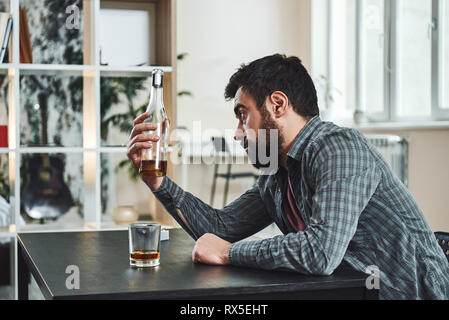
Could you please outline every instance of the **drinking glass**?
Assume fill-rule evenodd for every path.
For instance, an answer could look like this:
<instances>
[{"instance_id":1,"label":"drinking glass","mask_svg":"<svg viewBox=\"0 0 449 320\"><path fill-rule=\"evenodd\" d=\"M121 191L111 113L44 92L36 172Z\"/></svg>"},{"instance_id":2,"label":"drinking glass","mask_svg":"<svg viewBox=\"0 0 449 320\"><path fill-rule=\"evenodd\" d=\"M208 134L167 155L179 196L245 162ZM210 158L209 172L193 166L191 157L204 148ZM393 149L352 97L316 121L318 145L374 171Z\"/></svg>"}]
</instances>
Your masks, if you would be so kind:
<instances>
[{"instance_id":1,"label":"drinking glass","mask_svg":"<svg viewBox=\"0 0 449 320\"><path fill-rule=\"evenodd\" d=\"M160 265L160 247L161 225L152 223L136 223L129 225L128 229L129 233L129 241L130 265L136 267L154 267Z\"/></svg>"}]
</instances>

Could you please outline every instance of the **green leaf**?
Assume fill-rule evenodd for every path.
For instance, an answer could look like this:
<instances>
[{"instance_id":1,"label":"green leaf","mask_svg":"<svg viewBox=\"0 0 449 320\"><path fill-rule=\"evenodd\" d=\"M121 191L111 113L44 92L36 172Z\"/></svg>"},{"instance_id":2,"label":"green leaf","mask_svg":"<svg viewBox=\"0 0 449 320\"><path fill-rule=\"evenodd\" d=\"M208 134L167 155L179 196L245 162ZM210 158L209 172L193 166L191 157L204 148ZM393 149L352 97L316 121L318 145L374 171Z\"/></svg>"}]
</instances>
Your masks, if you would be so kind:
<instances>
[{"instance_id":1,"label":"green leaf","mask_svg":"<svg viewBox=\"0 0 449 320\"><path fill-rule=\"evenodd\" d=\"M180 91L179 93L178 91L178 96L181 97L186 96L193 97L193 94L189 91Z\"/></svg>"},{"instance_id":2,"label":"green leaf","mask_svg":"<svg viewBox=\"0 0 449 320\"><path fill-rule=\"evenodd\" d=\"M189 54L186 52L182 53L181 53L177 55L177 60L181 61L185 59Z\"/></svg>"}]
</instances>

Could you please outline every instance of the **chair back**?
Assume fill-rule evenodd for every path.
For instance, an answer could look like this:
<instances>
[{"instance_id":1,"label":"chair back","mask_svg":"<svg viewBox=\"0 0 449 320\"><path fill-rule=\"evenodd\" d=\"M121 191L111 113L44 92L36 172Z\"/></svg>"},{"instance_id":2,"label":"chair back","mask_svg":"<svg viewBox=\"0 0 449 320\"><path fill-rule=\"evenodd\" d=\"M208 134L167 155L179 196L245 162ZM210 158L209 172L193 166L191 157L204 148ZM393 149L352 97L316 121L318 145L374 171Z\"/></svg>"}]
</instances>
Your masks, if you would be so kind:
<instances>
[{"instance_id":1,"label":"chair back","mask_svg":"<svg viewBox=\"0 0 449 320\"><path fill-rule=\"evenodd\" d=\"M440 245L444 252L449 262L449 233L443 232L435 232L435 235L437 239L438 244Z\"/></svg>"}]
</instances>

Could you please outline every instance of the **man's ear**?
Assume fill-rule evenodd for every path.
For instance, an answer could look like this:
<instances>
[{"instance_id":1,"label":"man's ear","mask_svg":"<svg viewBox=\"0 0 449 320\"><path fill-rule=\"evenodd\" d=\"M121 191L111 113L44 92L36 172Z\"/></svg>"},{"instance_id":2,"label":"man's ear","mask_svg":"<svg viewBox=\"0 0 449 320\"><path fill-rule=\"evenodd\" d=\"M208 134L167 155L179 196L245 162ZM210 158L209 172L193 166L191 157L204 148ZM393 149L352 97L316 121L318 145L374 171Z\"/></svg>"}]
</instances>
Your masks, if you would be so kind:
<instances>
[{"instance_id":1,"label":"man's ear","mask_svg":"<svg viewBox=\"0 0 449 320\"><path fill-rule=\"evenodd\" d=\"M272 110L271 110L274 116L278 118L279 117L283 116L286 112L289 105L289 100L287 96L281 91L275 91L268 97Z\"/></svg>"}]
</instances>

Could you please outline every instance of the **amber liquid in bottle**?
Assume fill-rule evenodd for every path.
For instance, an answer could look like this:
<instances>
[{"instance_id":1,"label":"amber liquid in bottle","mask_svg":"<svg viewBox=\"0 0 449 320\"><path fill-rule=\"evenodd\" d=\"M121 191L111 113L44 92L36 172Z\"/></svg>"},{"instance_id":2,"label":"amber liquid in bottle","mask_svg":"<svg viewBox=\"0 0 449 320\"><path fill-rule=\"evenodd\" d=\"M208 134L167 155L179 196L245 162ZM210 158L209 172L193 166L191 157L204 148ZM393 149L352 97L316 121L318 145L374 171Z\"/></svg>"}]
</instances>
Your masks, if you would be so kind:
<instances>
[{"instance_id":1,"label":"amber liquid in bottle","mask_svg":"<svg viewBox=\"0 0 449 320\"><path fill-rule=\"evenodd\" d=\"M158 177L162 177L166 175L167 167L167 161L160 161L158 166L156 160L142 160L141 163L140 172L142 176Z\"/></svg>"}]
</instances>

